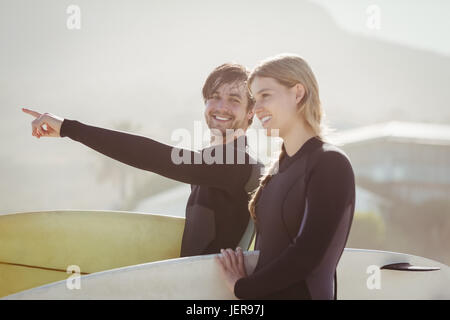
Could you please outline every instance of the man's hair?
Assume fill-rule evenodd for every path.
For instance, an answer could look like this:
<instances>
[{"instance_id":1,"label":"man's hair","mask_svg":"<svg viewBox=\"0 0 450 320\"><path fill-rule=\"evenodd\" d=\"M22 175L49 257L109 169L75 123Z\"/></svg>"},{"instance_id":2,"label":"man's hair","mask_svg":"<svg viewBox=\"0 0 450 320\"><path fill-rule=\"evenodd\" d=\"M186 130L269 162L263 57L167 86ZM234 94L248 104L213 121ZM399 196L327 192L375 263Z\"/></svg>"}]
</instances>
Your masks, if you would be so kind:
<instances>
[{"instance_id":1,"label":"man's hair","mask_svg":"<svg viewBox=\"0 0 450 320\"><path fill-rule=\"evenodd\" d=\"M255 102L247 86L247 82L250 72L245 66L239 64L233 63L225 63L215 68L209 75L205 82L202 90L203 98L205 103L211 96L221 85L225 84L229 84L240 81L245 85L247 98L247 111L251 110L254 106ZM251 125L253 119L249 119L249 125Z\"/></svg>"}]
</instances>

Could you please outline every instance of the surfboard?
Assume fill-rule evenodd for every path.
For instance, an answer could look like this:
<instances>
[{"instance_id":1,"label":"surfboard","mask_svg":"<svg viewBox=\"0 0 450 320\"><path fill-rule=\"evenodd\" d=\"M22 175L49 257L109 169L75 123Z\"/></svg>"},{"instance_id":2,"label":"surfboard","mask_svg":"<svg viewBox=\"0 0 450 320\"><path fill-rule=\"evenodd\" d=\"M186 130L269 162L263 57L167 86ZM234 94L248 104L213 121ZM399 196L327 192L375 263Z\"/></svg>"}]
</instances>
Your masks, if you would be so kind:
<instances>
[{"instance_id":1,"label":"surfboard","mask_svg":"<svg viewBox=\"0 0 450 320\"><path fill-rule=\"evenodd\" d=\"M120 267L179 257L184 224L184 218L138 213L114 211L85 211L61 210L59 211L15 213L0 216L0 296L6 295L59 280L66 279L68 275L66 271L69 266L74 265L79 266L82 274L88 274Z\"/></svg>"},{"instance_id":2,"label":"surfboard","mask_svg":"<svg viewBox=\"0 0 450 320\"><path fill-rule=\"evenodd\" d=\"M214 260L214 255L172 259L116 269L87 275L71 275L68 279L11 295L4 299L195 299L237 299L226 286L221 276L219 267ZM392 252L345 248L337 269L337 300L359 299L450 299L450 272L448 266L426 258L411 255ZM259 251L244 252L246 269L248 274L252 273L257 263ZM78 281L78 287L74 284Z\"/></svg>"},{"instance_id":3,"label":"surfboard","mask_svg":"<svg viewBox=\"0 0 450 320\"><path fill-rule=\"evenodd\" d=\"M136 212L61 210L58 211L13 213L0 216L0 297L68 278L67 268L76 265L82 275L155 261L179 258L185 218ZM249 223L246 231L239 245L246 250L253 236L253 224Z\"/></svg>"},{"instance_id":4,"label":"surfboard","mask_svg":"<svg viewBox=\"0 0 450 320\"><path fill-rule=\"evenodd\" d=\"M402 253L374 250L346 248L339 262L337 270L337 298L343 300L368 300L425 299L450 299L450 268L446 265L437 261L418 256Z\"/></svg>"}]
</instances>

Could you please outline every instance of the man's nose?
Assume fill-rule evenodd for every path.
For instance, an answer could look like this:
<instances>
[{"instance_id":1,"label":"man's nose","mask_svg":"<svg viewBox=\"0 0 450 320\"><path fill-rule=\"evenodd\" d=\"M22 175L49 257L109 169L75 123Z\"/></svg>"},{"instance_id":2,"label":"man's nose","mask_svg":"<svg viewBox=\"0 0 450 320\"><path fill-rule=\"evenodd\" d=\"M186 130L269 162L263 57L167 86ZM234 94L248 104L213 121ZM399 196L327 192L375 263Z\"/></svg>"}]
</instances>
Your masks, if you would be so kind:
<instances>
[{"instance_id":1,"label":"man's nose","mask_svg":"<svg viewBox=\"0 0 450 320\"><path fill-rule=\"evenodd\" d=\"M218 102L217 107L217 109L222 110L226 110L224 111L228 110L228 106L226 101L224 99L220 99Z\"/></svg>"}]
</instances>

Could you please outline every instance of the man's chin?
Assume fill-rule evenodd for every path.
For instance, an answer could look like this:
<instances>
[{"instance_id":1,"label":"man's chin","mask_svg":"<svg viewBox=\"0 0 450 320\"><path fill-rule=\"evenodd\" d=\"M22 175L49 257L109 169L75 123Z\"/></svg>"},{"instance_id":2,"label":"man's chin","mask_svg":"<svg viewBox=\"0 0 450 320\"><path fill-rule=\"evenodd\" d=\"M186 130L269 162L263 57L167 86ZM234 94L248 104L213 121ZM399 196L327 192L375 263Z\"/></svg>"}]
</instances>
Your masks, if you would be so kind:
<instances>
[{"instance_id":1,"label":"man's chin","mask_svg":"<svg viewBox=\"0 0 450 320\"><path fill-rule=\"evenodd\" d=\"M214 126L216 127L209 127L210 131L211 131L212 135L220 136L224 137L229 133L231 129L227 128L225 128ZM228 129L228 133L227 131Z\"/></svg>"},{"instance_id":2,"label":"man's chin","mask_svg":"<svg viewBox=\"0 0 450 320\"><path fill-rule=\"evenodd\" d=\"M208 126L211 131L214 135L218 135L219 134L223 136L225 136L227 133L227 129L228 131L232 130L232 126L230 125L218 125L214 123L212 122L214 121L210 121L209 123L208 121Z\"/></svg>"}]
</instances>

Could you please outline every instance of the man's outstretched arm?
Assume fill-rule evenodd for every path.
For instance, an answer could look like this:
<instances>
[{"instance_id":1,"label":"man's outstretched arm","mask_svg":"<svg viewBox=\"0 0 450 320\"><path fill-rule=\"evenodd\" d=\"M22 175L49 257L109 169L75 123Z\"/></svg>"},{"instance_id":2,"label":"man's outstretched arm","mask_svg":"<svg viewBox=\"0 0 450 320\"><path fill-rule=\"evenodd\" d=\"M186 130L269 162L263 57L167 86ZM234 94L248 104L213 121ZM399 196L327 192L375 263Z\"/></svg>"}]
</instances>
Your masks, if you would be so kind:
<instances>
[{"instance_id":1,"label":"man's outstretched arm","mask_svg":"<svg viewBox=\"0 0 450 320\"><path fill-rule=\"evenodd\" d=\"M33 135L37 137L68 137L85 145L105 155L121 162L140 169L153 172L178 181L191 184L206 185L231 190L242 181L248 178L249 172L241 165L217 164L207 164L202 160L201 153L168 145L143 136L89 125L73 120L60 118L51 114L41 114L35 111L23 109L23 111L36 117L32 124ZM180 157L184 160L191 159L180 163ZM44 123L48 129L43 128Z\"/></svg>"}]
</instances>

